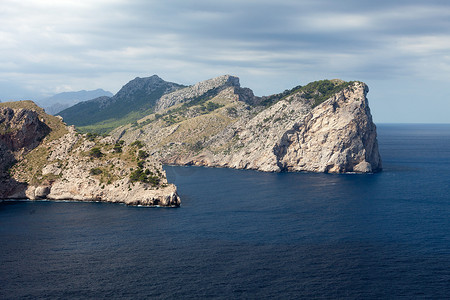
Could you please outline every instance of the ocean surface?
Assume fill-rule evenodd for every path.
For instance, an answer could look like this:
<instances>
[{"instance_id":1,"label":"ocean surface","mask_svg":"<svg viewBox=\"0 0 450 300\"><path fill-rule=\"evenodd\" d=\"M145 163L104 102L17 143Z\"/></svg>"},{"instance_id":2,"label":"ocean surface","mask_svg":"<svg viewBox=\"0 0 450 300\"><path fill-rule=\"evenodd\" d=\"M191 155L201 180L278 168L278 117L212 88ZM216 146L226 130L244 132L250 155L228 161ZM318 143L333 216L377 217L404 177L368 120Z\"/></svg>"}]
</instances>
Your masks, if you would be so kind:
<instances>
[{"instance_id":1,"label":"ocean surface","mask_svg":"<svg viewBox=\"0 0 450 300\"><path fill-rule=\"evenodd\" d=\"M181 208L146 208L104 203L88 203L9 201L0 202L0 299L76 298L107 299L121 298L138 299L193 299L206 298L231 299L262 299L267 298L288 299L311 298L372 299L386 298L403 299L450 299L450 125L396 125L382 124L377 127L384 171L378 174L360 175L343 175L296 173L265 173L254 171L189 167L165 167L169 180L177 184L182 201Z\"/></svg>"}]
</instances>

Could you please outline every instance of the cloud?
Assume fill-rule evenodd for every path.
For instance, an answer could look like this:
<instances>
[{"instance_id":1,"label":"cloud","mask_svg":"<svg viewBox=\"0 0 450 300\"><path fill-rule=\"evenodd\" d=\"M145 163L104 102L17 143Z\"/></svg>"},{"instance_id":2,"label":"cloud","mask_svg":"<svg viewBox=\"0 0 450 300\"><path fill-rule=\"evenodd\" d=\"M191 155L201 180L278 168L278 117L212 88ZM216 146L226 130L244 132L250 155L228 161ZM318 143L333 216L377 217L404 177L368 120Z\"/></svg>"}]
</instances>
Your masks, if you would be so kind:
<instances>
[{"instance_id":1,"label":"cloud","mask_svg":"<svg viewBox=\"0 0 450 300\"><path fill-rule=\"evenodd\" d=\"M157 74L168 80L188 84L226 73L235 74L258 94L268 94L316 79L336 77L369 81L390 80L405 81L410 79L439 80L446 78L450 67L450 4L446 1L435 0L426 2L417 0L381 1L283 0L276 1L258 0L237 1L177 0L158 1L154 0L79 0L75 1L3 0L0 6L0 82L14 82L14 93L9 93L6 83L0 93L0 98L20 94L18 86L23 86L24 95L56 92L63 88L84 89L104 88L115 92L133 77Z\"/></svg>"}]
</instances>

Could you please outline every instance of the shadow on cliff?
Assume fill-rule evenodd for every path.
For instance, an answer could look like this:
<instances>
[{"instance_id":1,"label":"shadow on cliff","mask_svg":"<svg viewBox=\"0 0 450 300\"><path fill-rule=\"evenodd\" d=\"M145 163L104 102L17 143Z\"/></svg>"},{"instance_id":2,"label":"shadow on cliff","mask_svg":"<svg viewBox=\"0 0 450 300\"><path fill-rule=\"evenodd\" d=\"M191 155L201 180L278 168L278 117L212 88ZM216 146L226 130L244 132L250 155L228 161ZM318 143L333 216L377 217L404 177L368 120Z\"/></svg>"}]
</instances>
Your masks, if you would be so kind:
<instances>
[{"instance_id":1,"label":"shadow on cliff","mask_svg":"<svg viewBox=\"0 0 450 300\"><path fill-rule=\"evenodd\" d=\"M6 108L3 113L8 114L9 119L5 118L1 119L1 123L6 130L0 133L0 198L19 199L27 198L25 191L27 190L28 184L24 182L20 182L11 176L10 170L16 163L25 158L26 155L41 144L44 138L52 131L50 127L40 120L36 112L27 110L19 111L17 116L13 115L16 113L13 109Z\"/></svg>"},{"instance_id":2,"label":"shadow on cliff","mask_svg":"<svg viewBox=\"0 0 450 300\"><path fill-rule=\"evenodd\" d=\"M289 147L293 142L291 138L292 135L299 130L300 126L300 125L296 123L293 127L292 129L286 131L282 136L279 143L276 144L273 148L273 152L276 157L277 161L277 165L280 169L281 172L289 171L288 170L286 166L282 161L284 157L287 153L287 150Z\"/></svg>"}]
</instances>

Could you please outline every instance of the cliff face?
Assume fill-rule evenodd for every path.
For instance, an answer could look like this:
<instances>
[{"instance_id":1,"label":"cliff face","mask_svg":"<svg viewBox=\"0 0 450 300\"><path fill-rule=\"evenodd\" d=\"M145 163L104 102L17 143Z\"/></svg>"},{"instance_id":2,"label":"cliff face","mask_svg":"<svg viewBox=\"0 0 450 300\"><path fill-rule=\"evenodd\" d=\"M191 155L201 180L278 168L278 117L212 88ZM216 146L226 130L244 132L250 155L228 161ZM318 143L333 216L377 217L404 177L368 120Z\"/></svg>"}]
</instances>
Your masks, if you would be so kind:
<instances>
[{"instance_id":1,"label":"cliff face","mask_svg":"<svg viewBox=\"0 0 450 300\"><path fill-rule=\"evenodd\" d=\"M0 144L13 152L23 149L25 151L35 148L44 137L50 132L50 128L40 120L38 114L35 112L22 109L15 110L7 107L0 107Z\"/></svg>"},{"instance_id":2,"label":"cliff face","mask_svg":"<svg viewBox=\"0 0 450 300\"><path fill-rule=\"evenodd\" d=\"M123 139L129 143L137 139L144 141L149 152L166 164L215 166L266 171L304 171L338 173L354 172L361 173L381 171L381 164L376 136L376 128L372 120L366 96L368 89L363 82L324 81L269 97L261 98L255 97L251 91L240 87L237 80L233 80L233 84L223 86L217 93L209 96L180 100L177 104L139 121L137 125L118 128L113 134L118 139Z\"/></svg>"},{"instance_id":3,"label":"cliff face","mask_svg":"<svg viewBox=\"0 0 450 300\"><path fill-rule=\"evenodd\" d=\"M361 83L356 83L331 98L311 111L301 122L295 124L283 134L274 147L274 154L277 160L277 165L281 170L341 173L346 172L372 172L381 170L381 161L378 150L376 127L372 120L366 96L368 89L366 85Z\"/></svg>"},{"instance_id":4,"label":"cliff face","mask_svg":"<svg viewBox=\"0 0 450 300\"><path fill-rule=\"evenodd\" d=\"M183 102L188 102L196 98L204 95L209 92L216 94L222 90L230 86L239 87L239 78L232 76L228 75L224 75L219 77L200 82L192 86L181 89L171 93L165 95L160 98L157 102L155 111L160 111Z\"/></svg>"},{"instance_id":5,"label":"cliff face","mask_svg":"<svg viewBox=\"0 0 450 300\"><path fill-rule=\"evenodd\" d=\"M103 138L92 135L80 135L71 127L67 127L58 119L45 113L30 102L23 104L28 108L12 108L22 105L16 102L7 107L9 103L2 103L0 125L0 143L2 157L9 157L10 159L1 161L3 170L8 170L1 174L0 198L19 198L118 202L134 205L146 205L179 206L180 201L174 185L168 183L161 164L148 156L146 152L140 149L140 145L126 146L121 143L116 144L111 138Z\"/></svg>"},{"instance_id":6,"label":"cliff face","mask_svg":"<svg viewBox=\"0 0 450 300\"><path fill-rule=\"evenodd\" d=\"M44 137L50 132L50 128L46 124L40 120L38 113L24 109L14 109L2 106L0 108L0 183L1 189L7 193L14 193L16 186L21 184L9 178L9 168L15 163L36 147L37 147Z\"/></svg>"}]
</instances>

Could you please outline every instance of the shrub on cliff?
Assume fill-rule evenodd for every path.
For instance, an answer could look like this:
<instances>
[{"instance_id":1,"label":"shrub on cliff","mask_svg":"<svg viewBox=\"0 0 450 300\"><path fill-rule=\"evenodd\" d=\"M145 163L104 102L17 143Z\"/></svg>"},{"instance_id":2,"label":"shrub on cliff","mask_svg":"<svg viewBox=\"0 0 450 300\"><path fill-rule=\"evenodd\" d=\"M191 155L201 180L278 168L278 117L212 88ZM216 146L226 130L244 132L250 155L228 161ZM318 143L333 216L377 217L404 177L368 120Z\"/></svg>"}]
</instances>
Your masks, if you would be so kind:
<instances>
[{"instance_id":1,"label":"shrub on cliff","mask_svg":"<svg viewBox=\"0 0 450 300\"><path fill-rule=\"evenodd\" d=\"M314 107L320 104L331 97L331 96L349 86L351 82L340 81L336 80L321 80L312 82L301 88L300 90L304 92L304 97L307 99L313 99L312 106Z\"/></svg>"},{"instance_id":2,"label":"shrub on cliff","mask_svg":"<svg viewBox=\"0 0 450 300\"><path fill-rule=\"evenodd\" d=\"M143 142L142 142L138 140L135 141L129 145L133 147L142 148L144 146Z\"/></svg>"},{"instance_id":3,"label":"shrub on cliff","mask_svg":"<svg viewBox=\"0 0 450 300\"><path fill-rule=\"evenodd\" d=\"M98 175L104 172L99 168L92 168L90 171L90 175Z\"/></svg>"},{"instance_id":4,"label":"shrub on cliff","mask_svg":"<svg viewBox=\"0 0 450 300\"><path fill-rule=\"evenodd\" d=\"M124 142L125 141L121 140L116 143L115 144L113 148L113 151L116 153L121 153L122 151L122 149Z\"/></svg>"},{"instance_id":5,"label":"shrub on cliff","mask_svg":"<svg viewBox=\"0 0 450 300\"><path fill-rule=\"evenodd\" d=\"M129 177L131 182L138 182L149 183L153 185L153 186L157 186L160 182L160 178L157 176L153 175L153 173L147 169L144 171L143 169L139 168L138 169L131 172L130 177Z\"/></svg>"},{"instance_id":6,"label":"shrub on cliff","mask_svg":"<svg viewBox=\"0 0 450 300\"><path fill-rule=\"evenodd\" d=\"M149 155L146 151L140 150L139 149L138 155L138 159L144 159L148 157Z\"/></svg>"},{"instance_id":7,"label":"shrub on cliff","mask_svg":"<svg viewBox=\"0 0 450 300\"><path fill-rule=\"evenodd\" d=\"M104 155L101 151L100 148L96 147L95 147L90 150L89 155L92 157L99 158L103 156Z\"/></svg>"}]
</instances>

